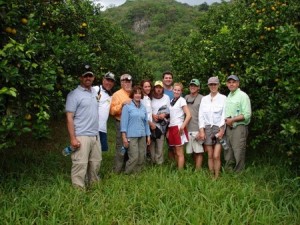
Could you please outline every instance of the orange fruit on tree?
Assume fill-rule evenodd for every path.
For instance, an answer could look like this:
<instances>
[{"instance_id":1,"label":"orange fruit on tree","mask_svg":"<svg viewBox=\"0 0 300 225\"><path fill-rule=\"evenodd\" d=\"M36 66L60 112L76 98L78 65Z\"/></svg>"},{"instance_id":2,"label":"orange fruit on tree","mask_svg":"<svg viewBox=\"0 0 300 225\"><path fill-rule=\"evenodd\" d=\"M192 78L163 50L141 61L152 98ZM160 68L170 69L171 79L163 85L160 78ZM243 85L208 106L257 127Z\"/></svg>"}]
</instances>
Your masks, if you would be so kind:
<instances>
[{"instance_id":1,"label":"orange fruit on tree","mask_svg":"<svg viewBox=\"0 0 300 225\"><path fill-rule=\"evenodd\" d=\"M10 27L6 27L5 31L8 33L11 33L12 32L12 28Z\"/></svg>"},{"instance_id":2,"label":"orange fruit on tree","mask_svg":"<svg viewBox=\"0 0 300 225\"><path fill-rule=\"evenodd\" d=\"M31 114L27 113L25 116L26 121L27 120L31 120L32 118Z\"/></svg>"},{"instance_id":3,"label":"orange fruit on tree","mask_svg":"<svg viewBox=\"0 0 300 225\"><path fill-rule=\"evenodd\" d=\"M17 32L17 31L14 27L11 31L11 33L15 35Z\"/></svg>"},{"instance_id":4,"label":"orange fruit on tree","mask_svg":"<svg viewBox=\"0 0 300 225\"><path fill-rule=\"evenodd\" d=\"M22 24L25 25L29 22L28 21L26 18L22 18L21 21Z\"/></svg>"}]
</instances>

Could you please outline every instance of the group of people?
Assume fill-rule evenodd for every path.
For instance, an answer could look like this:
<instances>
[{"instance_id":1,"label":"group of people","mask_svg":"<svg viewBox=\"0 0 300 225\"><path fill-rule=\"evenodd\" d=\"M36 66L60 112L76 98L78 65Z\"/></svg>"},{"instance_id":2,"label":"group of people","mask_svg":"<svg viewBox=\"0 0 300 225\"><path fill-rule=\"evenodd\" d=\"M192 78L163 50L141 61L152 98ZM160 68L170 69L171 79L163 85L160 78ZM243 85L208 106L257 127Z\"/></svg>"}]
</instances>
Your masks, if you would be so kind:
<instances>
[{"instance_id":1,"label":"group of people","mask_svg":"<svg viewBox=\"0 0 300 225\"><path fill-rule=\"evenodd\" d=\"M182 97L184 86L180 83L173 83L173 74L169 71L164 72L161 79L154 82L148 79L142 80L140 85L132 85L133 80L131 74L123 74L120 78L121 89L112 94L112 90L116 81L114 74L109 72L103 76L102 85L92 86L95 76L89 65L85 65L80 75L80 85L68 94L66 104L67 126L70 137L70 145L74 150L71 155L72 161L71 177L73 186L85 189L86 183L90 184L99 180L98 174L102 158L102 151L108 151L107 136L107 121L110 114L115 120L116 140L113 172L129 174L141 171L148 153L153 164L161 165L164 161L164 144L168 144L168 157L175 160L178 169L184 168L185 162L184 147L186 143L186 153L193 155L196 170L202 168L203 154L207 152L209 169L215 178L219 177L221 166L221 157L222 143L227 142L228 150L224 150L225 167L232 168L238 172L243 170L245 166L246 143L251 114L251 106L249 96L239 88L240 80L236 75L230 75L227 79L226 84L230 92L228 96L219 93L220 83L218 77L209 77L207 84L211 93L205 96L200 94L200 81L195 78L189 82L189 94Z\"/></svg>"}]
</instances>

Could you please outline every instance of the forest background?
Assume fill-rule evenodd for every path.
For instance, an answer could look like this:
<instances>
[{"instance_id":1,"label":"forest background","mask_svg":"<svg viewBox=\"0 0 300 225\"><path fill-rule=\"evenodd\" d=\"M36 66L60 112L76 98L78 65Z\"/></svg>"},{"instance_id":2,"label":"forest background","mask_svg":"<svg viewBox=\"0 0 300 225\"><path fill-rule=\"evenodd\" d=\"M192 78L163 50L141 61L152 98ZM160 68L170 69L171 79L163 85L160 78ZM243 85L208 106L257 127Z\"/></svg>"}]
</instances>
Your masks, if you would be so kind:
<instances>
[{"instance_id":1,"label":"forest background","mask_svg":"<svg viewBox=\"0 0 300 225\"><path fill-rule=\"evenodd\" d=\"M170 0L150 0L128 1L122 6L109 9L104 12L90 1L32 0L22 1L14 0L0 1L0 75L0 220L1 224L210 224L299 224L299 190L300 132L299 105L300 100L299 7L298 0L282 1L247 1L237 0L209 5L205 4L193 7ZM104 157L100 175L103 181L86 193L76 192L70 185L70 159L61 157L61 151L69 142L65 124L64 106L67 93L78 85L78 69L84 63L90 63L97 75L97 83L101 82L102 76L109 70L118 76L126 72L133 75L135 84L144 78L161 79L162 71L171 70L174 74L174 80L182 82L187 89L190 78L199 78L201 82L201 94L207 94L206 80L211 76L218 76L222 82L221 93L228 94L225 84L226 76L236 73L241 79L242 89L249 94L253 110L247 154L247 169L240 176L222 170L222 176L216 183L211 179L204 163L204 170L194 173L191 159L187 156L186 169L180 174L170 161L161 167L150 166L138 176L117 176L111 173L114 144L114 124L109 120L109 143L111 150ZM119 87L118 81L115 90Z\"/></svg>"},{"instance_id":2,"label":"forest background","mask_svg":"<svg viewBox=\"0 0 300 225\"><path fill-rule=\"evenodd\" d=\"M300 61L299 52L299 4L295 1L236 1L190 6L170 0L148 1L150 0L128 1L120 7L111 8L104 12L90 1L25 1L21 3L17 1L0 1L1 12L0 67L0 113L1 117L0 138L0 150L4 151L17 144L23 134L29 134L36 140L49 137L49 122L63 114L66 94L77 85L77 67L87 62L92 65L100 81L101 76L109 70L118 76L125 72L132 74L136 83L143 78L160 79L163 71L170 70L175 74L174 80L182 82L186 88L190 79L197 76L202 83L202 94L208 93L205 83L209 76L218 76L223 84L221 92L227 94L225 79L230 74L237 74L241 79L242 89L249 94L252 101L253 115L250 127L249 148L259 155L279 155L282 161L299 168L300 152L299 133L300 129L299 108L300 97L299 78Z\"/></svg>"}]
</instances>

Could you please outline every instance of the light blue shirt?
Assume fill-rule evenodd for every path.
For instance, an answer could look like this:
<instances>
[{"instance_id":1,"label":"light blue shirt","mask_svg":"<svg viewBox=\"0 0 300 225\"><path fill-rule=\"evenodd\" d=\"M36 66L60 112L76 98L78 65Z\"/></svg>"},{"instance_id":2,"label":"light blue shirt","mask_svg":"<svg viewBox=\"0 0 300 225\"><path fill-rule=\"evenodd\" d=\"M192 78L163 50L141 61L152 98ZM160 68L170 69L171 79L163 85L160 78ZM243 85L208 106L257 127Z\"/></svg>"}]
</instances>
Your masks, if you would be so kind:
<instances>
[{"instance_id":1,"label":"light blue shirt","mask_svg":"<svg viewBox=\"0 0 300 225\"><path fill-rule=\"evenodd\" d=\"M97 94L92 87L90 91L84 88L79 85L76 89L72 91L68 94L66 104L66 109L65 107L66 112L70 112L74 113L74 118L75 136L94 136L98 135L98 128L99 124L98 117L98 109Z\"/></svg>"},{"instance_id":2,"label":"light blue shirt","mask_svg":"<svg viewBox=\"0 0 300 225\"><path fill-rule=\"evenodd\" d=\"M140 103L140 107L136 106L132 100L130 104L125 104L122 110L121 123L121 132L125 132L127 137L128 138L135 137L139 137L150 136L150 130L148 122L148 117L146 109L144 105Z\"/></svg>"}]
</instances>

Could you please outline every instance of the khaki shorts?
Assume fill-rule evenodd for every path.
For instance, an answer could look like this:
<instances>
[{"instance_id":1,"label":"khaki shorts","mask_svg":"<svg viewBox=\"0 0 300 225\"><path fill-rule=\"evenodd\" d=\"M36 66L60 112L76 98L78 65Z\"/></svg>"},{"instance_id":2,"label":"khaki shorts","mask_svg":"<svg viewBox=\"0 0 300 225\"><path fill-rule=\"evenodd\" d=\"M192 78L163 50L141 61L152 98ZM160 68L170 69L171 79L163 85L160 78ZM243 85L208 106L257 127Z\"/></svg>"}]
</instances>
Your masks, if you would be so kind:
<instances>
[{"instance_id":1,"label":"khaki shorts","mask_svg":"<svg viewBox=\"0 0 300 225\"><path fill-rule=\"evenodd\" d=\"M204 152L203 145L203 141L198 140L195 138L198 133L199 132L188 132L189 141L186 146L186 152L187 154L196 153L202 153Z\"/></svg>"},{"instance_id":2,"label":"khaki shorts","mask_svg":"<svg viewBox=\"0 0 300 225\"><path fill-rule=\"evenodd\" d=\"M205 127L205 132L206 138L204 142L204 145L212 145L218 143L219 143L219 139L217 137L216 142L217 143L213 143L212 138L213 137L219 132L220 128L217 126L212 126L212 128L210 125L206 126Z\"/></svg>"}]
</instances>

